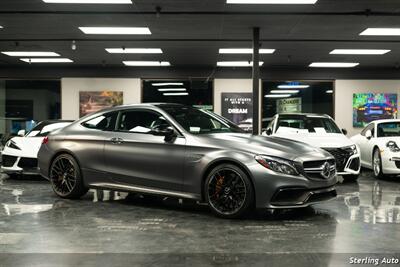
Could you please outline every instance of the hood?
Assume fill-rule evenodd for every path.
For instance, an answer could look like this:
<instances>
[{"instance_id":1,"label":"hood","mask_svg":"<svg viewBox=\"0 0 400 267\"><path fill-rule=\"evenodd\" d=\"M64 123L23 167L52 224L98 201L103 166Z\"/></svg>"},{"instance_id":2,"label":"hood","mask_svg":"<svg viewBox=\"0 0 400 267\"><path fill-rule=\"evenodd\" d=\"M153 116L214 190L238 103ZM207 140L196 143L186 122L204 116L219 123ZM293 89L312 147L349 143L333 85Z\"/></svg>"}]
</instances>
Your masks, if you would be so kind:
<instances>
[{"instance_id":1,"label":"hood","mask_svg":"<svg viewBox=\"0 0 400 267\"><path fill-rule=\"evenodd\" d=\"M291 134L285 133L287 134L275 134L274 136L285 138L293 140L302 142L311 145L322 148L336 148L349 146L354 145L354 142L347 137L343 134L339 133L321 134L311 133L289 133Z\"/></svg>"},{"instance_id":2,"label":"hood","mask_svg":"<svg viewBox=\"0 0 400 267\"><path fill-rule=\"evenodd\" d=\"M299 157L307 154L312 155L315 157L331 158L332 156L325 151L301 142L291 140L279 137L255 136L250 134L232 133L219 133L215 134L200 135L197 137L208 140L202 140L208 143L225 148L229 148L233 150L237 150L253 154L260 154L274 156L293 160Z\"/></svg>"},{"instance_id":3,"label":"hood","mask_svg":"<svg viewBox=\"0 0 400 267\"><path fill-rule=\"evenodd\" d=\"M21 150L17 150L9 147L4 148L10 151L12 150L14 152L13 154L17 153L19 155L25 157L29 157L36 158L41 145L42 141L44 137L15 137L11 139Z\"/></svg>"}]
</instances>

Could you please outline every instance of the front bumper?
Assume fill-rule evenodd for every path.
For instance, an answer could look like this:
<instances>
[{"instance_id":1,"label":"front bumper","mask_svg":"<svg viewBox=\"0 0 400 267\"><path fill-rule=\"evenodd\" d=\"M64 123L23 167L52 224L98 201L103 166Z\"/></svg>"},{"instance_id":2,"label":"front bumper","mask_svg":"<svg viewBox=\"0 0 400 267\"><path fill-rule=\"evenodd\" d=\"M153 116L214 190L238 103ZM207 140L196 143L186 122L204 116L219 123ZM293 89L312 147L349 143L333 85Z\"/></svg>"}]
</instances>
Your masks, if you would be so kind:
<instances>
[{"instance_id":1,"label":"front bumper","mask_svg":"<svg viewBox=\"0 0 400 267\"><path fill-rule=\"evenodd\" d=\"M3 154L2 157L2 163L1 170L3 173L12 174L18 174L35 175L39 174L39 170L36 158L19 157L10 155Z\"/></svg>"},{"instance_id":2,"label":"front bumper","mask_svg":"<svg viewBox=\"0 0 400 267\"><path fill-rule=\"evenodd\" d=\"M322 148L333 155L336 161L337 173L337 175L357 175L360 173L361 167L360 155L357 151L357 153L352 155L350 154L342 148Z\"/></svg>"},{"instance_id":3,"label":"front bumper","mask_svg":"<svg viewBox=\"0 0 400 267\"><path fill-rule=\"evenodd\" d=\"M396 155L398 154L397 152L395 156L394 154L396 153L389 152L385 150L385 151L381 153L382 163L382 172L385 174L393 175L397 175L400 174L400 155Z\"/></svg>"}]
</instances>

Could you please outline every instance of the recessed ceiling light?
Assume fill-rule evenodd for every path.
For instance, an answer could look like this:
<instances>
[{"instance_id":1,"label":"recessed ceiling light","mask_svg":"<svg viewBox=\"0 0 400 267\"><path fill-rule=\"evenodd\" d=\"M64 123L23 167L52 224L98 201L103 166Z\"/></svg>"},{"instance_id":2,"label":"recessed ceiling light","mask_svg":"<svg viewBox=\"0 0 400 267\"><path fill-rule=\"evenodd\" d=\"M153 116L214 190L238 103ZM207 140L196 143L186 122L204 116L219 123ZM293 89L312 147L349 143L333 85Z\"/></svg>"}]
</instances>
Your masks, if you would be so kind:
<instances>
[{"instance_id":1,"label":"recessed ceiling light","mask_svg":"<svg viewBox=\"0 0 400 267\"><path fill-rule=\"evenodd\" d=\"M309 64L309 67L313 67L328 68L351 68L356 66L360 64L358 63L352 63L334 62L317 62Z\"/></svg>"},{"instance_id":2,"label":"recessed ceiling light","mask_svg":"<svg viewBox=\"0 0 400 267\"><path fill-rule=\"evenodd\" d=\"M184 84L181 82L170 82L168 83L152 83L152 86L180 86Z\"/></svg>"},{"instance_id":3,"label":"recessed ceiling light","mask_svg":"<svg viewBox=\"0 0 400 267\"><path fill-rule=\"evenodd\" d=\"M145 27L79 27L80 30L86 34L95 34L116 35L138 35L140 34L147 35L151 34L149 28Z\"/></svg>"},{"instance_id":4,"label":"recessed ceiling light","mask_svg":"<svg viewBox=\"0 0 400 267\"><path fill-rule=\"evenodd\" d=\"M289 84L285 85L279 85L278 88L283 89L303 89L311 87L309 86L311 85L306 85L292 84Z\"/></svg>"},{"instance_id":5,"label":"recessed ceiling light","mask_svg":"<svg viewBox=\"0 0 400 267\"><path fill-rule=\"evenodd\" d=\"M299 90L271 90L271 92L269 93L276 94L295 94L299 93Z\"/></svg>"},{"instance_id":6,"label":"recessed ceiling light","mask_svg":"<svg viewBox=\"0 0 400 267\"><path fill-rule=\"evenodd\" d=\"M170 66L170 64L169 62L161 61L163 62L157 61L123 61L123 63L127 66Z\"/></svg>"},{"instance_id":7,"label":"recessed ceiling light","mask_svg":"<svg viewBox=\"0 0 400 267\"><path fill-rule=\"evenodd\" d=\"M50 57L54 57L61 56L57 53L53 52L42 52L24 51L5 51L0 53L14 57Z\"/></svg>"},{"instance_id":8,"label":"recessed ceiling light","mask_svg":"<svg viewBox=\"0 0 400 267\"><path fill-rule=\"evenodd\" d=\"M185 96L189 94L186 92L182 93L163 93L164 96Z\"/></svg>"},{"instance_id":9,"label":"recessed ceiling light","mask_svg":"<svg viewBox=\"0 0 400 267\"><path fill-rule=\"evenodd\" d=\"M267 98L286 98L292 96L289 94L268 94L263 97Z\"/></svg>"},{"instance_id":10,"label":"recessed ceiling light","mask_svg":"<svg viewBox=\"0 0 400 267\"><path fill-rule=\"evenodd\" d=\"M331 94L333 93L333 90L327 90L326 93Z\"/></svg>"},{"instance_id":11,"label":"recessed ceiling light","mask_svg":"<svg viewBox=\"0 0 400 267\"><path fill-rule=\"evenodd\" d=\"M106 50L108 53L125 54L161 54L163 53L161 49L159 48L124 48L106 48Z\"/></svg>"},{"instance_id":12,"label":"recessed ceiling light","mask_svg":"<svg viewBox=\"0 0 400 267\"><path fill-rule=\"evenodd\" d=\"M186 91L186 88L159 88L158 91L161 92L176 91Z\"/></svg>"},{"instance_id":13,"label":"recessed ceiling light","mask_svg":"<svg viewBox=\"0 0 400 267\"><path fill-rule=\"evenodd\" d=\"M381 36L399 36L400 34L400 28L369 28L360 33L360 35L364 35Z\"/></svg>"},{"instance_id":14,"label":"recessed ceiling light","mask_svg":"<svg viewBox=\"0 0 400 267\"><path fill-rule=\"evenodd\" d=\"M227 3L230 4L314 4L319 0L227 0Z\"/></svg>"},{"instance_id":15,"label":"recessed ceiling light","mask_svg":"<svg viewBox=\"0 0 400 267\"><path fill-rule=\"evenodd\" d=\"M224 67L251 67L253 64L253 62L243 61L220 61L222 62L217 62L217 66ZM259 62L259 66L262 66L264 62Z\"/></svg>"},{"instance_id":16,"label":"recessed ceiling light","mask_svg":"<svg viewBox=\"0 0 400 267\"><path fill-rule=\"evenodd\" d=\"M220 49L219 50L219 54L251 54L253 53L253 49L249 48L222 48ZM275 49L259 49L259 53L262 54L273 54L275 51Z\"/></svg>"},{"instance_id":17,"label":"recessed ceiling light","mask_svg":"<svg viewBox=\"0 0 400 267\"><path fill-rule=\"evenodd\" d=\"M19 60L29 63L72 63L73 61L67 58L22 58Z\"/></svg>"},{"instance_id":18,"label":"recessed ceiling light","mask_svg":"<svg viewBox=\"0 0 400 267\"><path fill-rule=\"evenodd\" d=\"M0 26L0 29L4 28L2 27L4 26Z\"/></svg>"},{"instance_id":19,"label":"recessed ceiling light","mask_svg":"<svg viewBox=\"0 0 400 267\"><path fill-rule=\"evenodd\" d=\"M71 4L132 4L132 1L130 0L43 0L43 2L48 3L52 3Z\"/></svg>"},{"instance_id":20,"label":"recessed ceiling light","mask_svg":"<svg viewBox=\"0 0 400 267\"><path fill-rule=\"evenodd\" d=\"M351 55L382 55L387 53L391 51L392 50L374 49L334 49L334 50L329 53L332 54Z\"/></svg>"}]
</instances>

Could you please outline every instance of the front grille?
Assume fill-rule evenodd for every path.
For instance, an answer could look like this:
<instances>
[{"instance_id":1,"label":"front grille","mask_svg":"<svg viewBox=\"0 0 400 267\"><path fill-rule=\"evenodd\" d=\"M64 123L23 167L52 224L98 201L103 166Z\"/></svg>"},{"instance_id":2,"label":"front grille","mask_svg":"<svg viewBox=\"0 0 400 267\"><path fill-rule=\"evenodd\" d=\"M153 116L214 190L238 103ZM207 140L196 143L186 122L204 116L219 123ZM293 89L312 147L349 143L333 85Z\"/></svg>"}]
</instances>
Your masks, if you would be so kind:
<instances>
[{"instance_id":1,"label":"front grille","mask_svg":"<svg viewBox=\"0 0 400 267\"><path fill-rule=\"evenodd\" d=\"M38 160L35 158L21 158L18 164L19 167L24 168L36 168L38 165Z\"/></svg>"},{"instance_id":2,"label":"front grille","mask_svg":"<svg viewBox=\"0 0 400 267\"><path fill-rule=\"evenodd\" d=\"M328 179L336 175L336 166L335 161L336 160L333 159L329 160L311 161L303 162L303 171L302 171L305 176L312 179ZM324 170L326 162L330 165L327 165L328 169L329 170Z\"/></svg>"},{"instance_id":3,"label":"front grille","mask_svg":"<svg viewBox=\"0 0 400 267\"><path fill-rule=\"evenodd\" d=\"M338 172L343 172L345 168L347 162L349 158L352 154L352 152L344 149L342 148L322 148L325 150L334 156L334 157L336 161L336 167Z\"/></svg>"},{"instance_id":4,"label":"front grille","mask_svg":"<svg viewBox=\"0 0 400 267\"><path fill-rule=\"evenodd\" d=\"M2 155L2 165L5 167L12 167L15 163L17 159L17 157L13 156L6 155Z\"/></svg>"}]
</instances>

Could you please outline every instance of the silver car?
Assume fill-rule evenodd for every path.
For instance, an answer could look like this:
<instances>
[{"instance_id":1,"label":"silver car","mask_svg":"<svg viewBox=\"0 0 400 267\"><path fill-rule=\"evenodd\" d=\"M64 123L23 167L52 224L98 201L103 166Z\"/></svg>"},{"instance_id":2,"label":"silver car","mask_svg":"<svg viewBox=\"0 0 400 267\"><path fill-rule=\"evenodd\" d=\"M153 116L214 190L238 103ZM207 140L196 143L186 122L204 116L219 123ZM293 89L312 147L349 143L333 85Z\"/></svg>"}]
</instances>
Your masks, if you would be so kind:
<instances>
[{"instance_id":1,"label":"silver car","mask_svg":"<svg viewBox=\"0 0 400 267\"><path fill-rule=\"evenodd\" d=\"M275 137L254 136L245 133L233 123L214 113L178 104L160 104L123 105L86 116L59 131L54 132L44 139L38 155L41 174L50 180L55 193L62 198L80 198L91 188L107 189L192 199L207 203L216 215L226 218L239 217L252 208L285 208L304 207L317 202L335 198L336 170L334 158L327 152L302 143Z\"/></svg>"}]
</instances>

